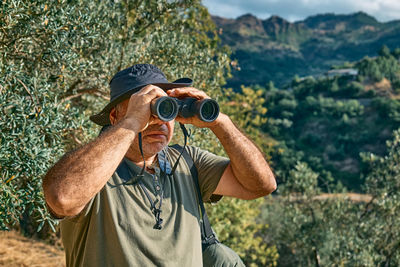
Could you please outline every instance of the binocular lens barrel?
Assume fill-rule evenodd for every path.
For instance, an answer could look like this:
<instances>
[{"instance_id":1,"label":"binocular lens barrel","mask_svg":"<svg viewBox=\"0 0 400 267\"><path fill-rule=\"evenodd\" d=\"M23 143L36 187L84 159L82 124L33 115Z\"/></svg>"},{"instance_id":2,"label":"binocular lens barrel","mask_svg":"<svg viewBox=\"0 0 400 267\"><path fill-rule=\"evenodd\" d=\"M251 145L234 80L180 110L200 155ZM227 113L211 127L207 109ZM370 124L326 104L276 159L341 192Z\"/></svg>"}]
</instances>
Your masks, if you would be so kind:
<instances>
[{"instance_id":1,"label":"binocular lens barrel","mask_svg":"<svg viewBox=\"0 0 400 267\"><path fill-rule=\"evenodd\" d=\"M204 99L199 101L195 101L194 104L196 108L195 113L199 118L201 120L207 122L211 122L213 121L218 117L219 113L219 107L218 103L214 100L210 99Z\"/></svg>"},{"instance_id":2,"label":"binocular lens barrel","mask_svg":"<svg viewBox=\"0 0 400 267\"><path fill-rule=\"evenodd\" d=\"M201 120L207 122L212 122L218 117L219 113L219 107L218 103L214 100L210 99L205 99L199 100L195 98L185 98L181 100L167 96L163 96L154 100L151 104L151 111L153 115L157 116L160 120L165 121L169 121L174 119L178 115L185 118L196 116Z\"/></svg>"},{"instance_id":3,"label":"binocular lens barrel","mask_svg":"<svg viewBox=\"0 0 400 267\"><path fill-rule=\"evenodd\" d=\"M179 110L179 106L175 98L164 96L162 97L158 98L154 101L151 104L151 111L153 115L157 116L160 120L165 121L170 121L174 119L178 114Z\"/></svg>"}]
</instances>

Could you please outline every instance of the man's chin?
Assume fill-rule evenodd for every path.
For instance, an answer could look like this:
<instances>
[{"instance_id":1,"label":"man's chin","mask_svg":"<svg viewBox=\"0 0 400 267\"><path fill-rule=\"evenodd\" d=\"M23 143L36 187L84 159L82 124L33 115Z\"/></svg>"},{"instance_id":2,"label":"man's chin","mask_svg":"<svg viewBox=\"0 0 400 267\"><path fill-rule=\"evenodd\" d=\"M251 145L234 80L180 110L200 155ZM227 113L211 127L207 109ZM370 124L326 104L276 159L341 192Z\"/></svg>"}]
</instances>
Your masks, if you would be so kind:
<instances>
[{"instance_id":1,"label":"man's chin","mask_svg":"<svg viewBox=\"0 0 400 267\"><path fill-rule=\"evenodd\" d=\"M146 147L144 148L146 151L147 152L154 155L161 151L162 149L168 145L168 143L166 142L154 142L146 144Z\"/></svg>"},{"instance_id":2,"label":"man's chin","mask_svg":"<svg viewBox=\"0 0 400 267\"><path fill-rule=\"evenodd\" d=\"M167 141L167 137L165 135L161 134L153 134L151 135L147 135L143 137L143 141L144 139L145 141L150 143L155 142L165 142Z\"/></svg>"}]
</instances>

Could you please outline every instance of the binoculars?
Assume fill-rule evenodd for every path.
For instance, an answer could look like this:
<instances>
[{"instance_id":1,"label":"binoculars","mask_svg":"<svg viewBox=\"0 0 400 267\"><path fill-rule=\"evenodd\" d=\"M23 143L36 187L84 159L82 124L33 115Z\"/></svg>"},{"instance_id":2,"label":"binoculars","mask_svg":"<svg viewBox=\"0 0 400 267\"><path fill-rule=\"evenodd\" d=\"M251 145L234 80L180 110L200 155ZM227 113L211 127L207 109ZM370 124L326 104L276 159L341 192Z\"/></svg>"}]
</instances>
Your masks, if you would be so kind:
<instances>
[{"instance_id":1,"label":"binoculars","mask_svg":"<svg viewBox=\"0 0 400 267\"><path fill-rule=\"evenodd\" d=\"M189 97L182 99L173 98L173 97L164 96L154 100L151 104L151 110L152 114L156 116L161 120L166 122L175 119L178 115L185 118L196 116L201 120L205 122L212 122L218 117L219 113L219 107L218 103L214 100L210 99L204 99L200 100L195 98Z\"/></svg>"}]
</instances>

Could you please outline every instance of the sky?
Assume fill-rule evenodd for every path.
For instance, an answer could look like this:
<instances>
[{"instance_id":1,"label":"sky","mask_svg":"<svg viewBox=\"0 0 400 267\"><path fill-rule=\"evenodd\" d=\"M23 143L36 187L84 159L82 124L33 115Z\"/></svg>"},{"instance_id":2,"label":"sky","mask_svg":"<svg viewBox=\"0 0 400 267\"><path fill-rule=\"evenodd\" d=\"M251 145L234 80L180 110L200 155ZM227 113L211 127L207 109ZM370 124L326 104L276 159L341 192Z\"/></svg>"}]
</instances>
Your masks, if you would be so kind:
<instances>
[{"instance_id":1,"label":"sky","mask_svg":"<svg viewBox=\"0 0 400 267\"><path fill-rule=\"evenodd\" d=\"M203 0L203 4L208 8L210 14L228 18L236 18L246 13L250 13L261 19L269 18L272 15L277 15L291 22L302 20L309 16L313 15L326 13L347 14L362 11L374 17L381 22L385 22L393 20L400 20L400 0Z\"/></svg>"}]
</instances>

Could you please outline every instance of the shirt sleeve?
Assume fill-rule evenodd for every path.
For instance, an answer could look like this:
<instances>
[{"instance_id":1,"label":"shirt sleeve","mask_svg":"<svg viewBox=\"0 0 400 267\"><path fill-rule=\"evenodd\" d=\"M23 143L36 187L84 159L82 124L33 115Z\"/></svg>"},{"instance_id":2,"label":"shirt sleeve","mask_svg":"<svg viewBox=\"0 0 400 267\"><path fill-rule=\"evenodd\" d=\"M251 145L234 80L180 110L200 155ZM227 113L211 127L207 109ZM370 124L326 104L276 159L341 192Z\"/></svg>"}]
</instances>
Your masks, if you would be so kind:
<instances>
[{"instance_id":1,"label":"shirt sleeve","mask_svg":"<svg viewBox=\"0 0 400 267\"><path fill-rule=\"evenodd\" d=\"M218 156L207 151L195 147L189 146L188 149L188 153L192 158L197 169L200 189L202 196L204 202L214 202L218 201L222 197L218 197L213 194L226 168L230 162L229 158Z\"/></svg>"}]
</instances>

